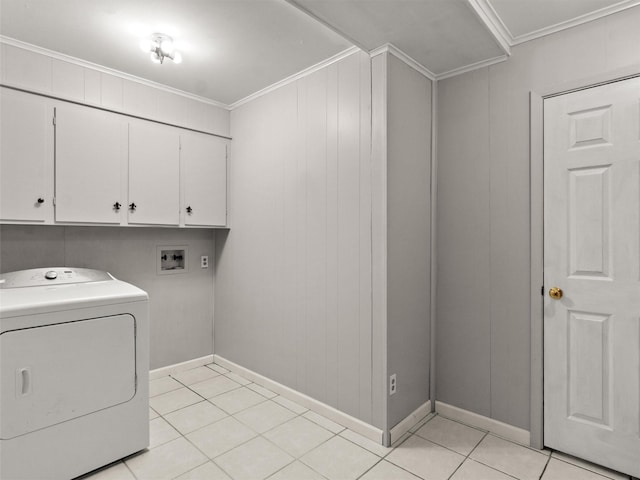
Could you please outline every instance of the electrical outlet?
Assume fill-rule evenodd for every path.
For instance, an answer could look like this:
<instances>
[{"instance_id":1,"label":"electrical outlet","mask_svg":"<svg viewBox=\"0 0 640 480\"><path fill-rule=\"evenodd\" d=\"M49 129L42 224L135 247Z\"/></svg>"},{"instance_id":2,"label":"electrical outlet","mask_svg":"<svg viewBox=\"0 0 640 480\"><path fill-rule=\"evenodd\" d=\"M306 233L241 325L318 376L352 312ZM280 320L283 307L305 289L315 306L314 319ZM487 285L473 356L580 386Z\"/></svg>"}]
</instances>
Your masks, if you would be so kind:
<instances>
[{"instance_id":1,"label":"electrical outlet","mask_svg":"<svg viewBox=\"0 0 640 480\"><path fill-rule=\"evenodd\" d=\"M208 256L201 256L201 268L205 269L208 268L209 264Z\"/></svg>"},{"instance_id":2,"label":"electrical outlet","mask_svg":"<svg viewBox=\"0 0 640 480\"><path fill-rule=\"evenodd\" d=\"M389 383L389 393L390 395L394 395L396 393L397 389L397 374L394 374L390 376Z\"/></svg>"}]
</instances>

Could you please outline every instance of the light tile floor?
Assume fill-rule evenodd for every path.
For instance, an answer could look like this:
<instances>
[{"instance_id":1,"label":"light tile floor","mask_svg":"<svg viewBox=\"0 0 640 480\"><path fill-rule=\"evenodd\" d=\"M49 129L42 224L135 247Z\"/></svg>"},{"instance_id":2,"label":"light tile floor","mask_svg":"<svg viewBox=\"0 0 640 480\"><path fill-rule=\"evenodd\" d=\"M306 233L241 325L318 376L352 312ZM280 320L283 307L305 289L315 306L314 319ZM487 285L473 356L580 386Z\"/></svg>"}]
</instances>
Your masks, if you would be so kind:
<instances>
[{"instance_id":1,"label":"light tile floor","mask_svg":"<svg viewBox=\"0 0 640 480\"><path fill-rule=\"evenodd\" d=\"M629 477L557 452L534 450L437 415L427 417L391 448L381 446L295 403L216 365L212 364L150 381L150 448L82 478L86 480L159 480L163 479L194 480L449 480L621 480Z\"/></svg>"}]
</instances>

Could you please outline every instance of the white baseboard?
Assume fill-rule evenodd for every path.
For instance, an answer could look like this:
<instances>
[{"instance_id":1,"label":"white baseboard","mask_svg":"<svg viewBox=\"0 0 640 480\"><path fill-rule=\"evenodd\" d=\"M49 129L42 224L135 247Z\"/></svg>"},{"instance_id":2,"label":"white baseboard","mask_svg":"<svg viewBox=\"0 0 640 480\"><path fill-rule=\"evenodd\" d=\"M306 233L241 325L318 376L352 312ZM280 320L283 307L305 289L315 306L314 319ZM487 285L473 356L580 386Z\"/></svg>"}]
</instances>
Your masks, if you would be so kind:
<instances>
[{"instance_id":1,"label":"white baseboard","mask_svg":"<svg viewBox=\"0 0 640 480\"><path fill-rule=\"evenodd\" d=\"M419 422L431 412L431 401L428 400L390 430L390 444L393 444Z\"/></svg>"},{"instance_id":2,"label":"white baseboard","mask_svg":"<svg viewBox=\"0 0 640 480\"><path fill-rule=\"evenodd\" d=\"M187 361L152 370L149 373L149 380L153 380L165 376L181 372L182 371L213 363L213 354L209 355Z\"/></svg>"},{"instance_id":3,"label":"white baseboard","mask_svg":"<svg viewBox=\"0 0 640 480\"><path fill-rule=\"evenodd\" d=\"M530 446L530 432L526 430L465 410L442 402L436 401L436 412L443 416L490 432L506 439L526 446Z\"/></svg>"},{"instance_id":4,"label":"white baseboard","mask_svg":"<svg viewBox=\"0 0 640 480\"><path fill-rule=\"evenodd\" d=\"M383 445L383 431L360 420L319 401L248 369L217 355L213 355L213 359L215 363L241 376L307 408L379 444Z\"/></svg>"}]
</instances>

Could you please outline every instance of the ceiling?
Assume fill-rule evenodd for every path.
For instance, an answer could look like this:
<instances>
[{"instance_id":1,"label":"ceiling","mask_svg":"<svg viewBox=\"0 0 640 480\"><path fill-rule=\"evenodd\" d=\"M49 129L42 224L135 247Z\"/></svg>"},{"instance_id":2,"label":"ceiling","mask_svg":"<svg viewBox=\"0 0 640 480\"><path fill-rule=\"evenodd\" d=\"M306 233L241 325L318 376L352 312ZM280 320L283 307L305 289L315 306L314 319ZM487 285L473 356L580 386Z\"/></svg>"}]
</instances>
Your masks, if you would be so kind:
<instances>
[{"instance_id":1,"label":"ceiling","mask_svg":"<svg viewBox=\"0 0 640 480\"><path fill-rule=\"evenodd\" d=\"M390 43L435 78L445 77L473 67L506 58L513 45L638 5L639 0L272 0L9 0L0 0L0 33L7 41L16 40L159 83L230 106L252 94L341 53L354 45L369 52ZM179 66L168 61L161 65L153 64L137 45L154 32L166 33L174 38L184 60Z\"/></svg>"}]
</instances>

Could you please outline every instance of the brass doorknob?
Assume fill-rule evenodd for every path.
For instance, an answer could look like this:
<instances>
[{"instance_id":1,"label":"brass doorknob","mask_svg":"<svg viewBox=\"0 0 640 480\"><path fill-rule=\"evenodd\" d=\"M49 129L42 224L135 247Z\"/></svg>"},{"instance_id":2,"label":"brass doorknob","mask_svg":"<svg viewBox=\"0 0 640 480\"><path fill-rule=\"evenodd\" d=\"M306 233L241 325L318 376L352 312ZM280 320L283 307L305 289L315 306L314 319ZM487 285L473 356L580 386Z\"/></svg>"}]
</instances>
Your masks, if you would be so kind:
<instances>
[{"instance_id":1,"label":"brass doorknob","mask_svg":"<svg viewBox=\"0 0 640 480\"><path fill-rule=\"evenodd\" d=\"M561 288L557 287L552 287L549 291L549 296L554 299L556 300L560 300L563 296L563 292Z\"/></svg>"}]
</instances>

